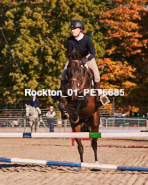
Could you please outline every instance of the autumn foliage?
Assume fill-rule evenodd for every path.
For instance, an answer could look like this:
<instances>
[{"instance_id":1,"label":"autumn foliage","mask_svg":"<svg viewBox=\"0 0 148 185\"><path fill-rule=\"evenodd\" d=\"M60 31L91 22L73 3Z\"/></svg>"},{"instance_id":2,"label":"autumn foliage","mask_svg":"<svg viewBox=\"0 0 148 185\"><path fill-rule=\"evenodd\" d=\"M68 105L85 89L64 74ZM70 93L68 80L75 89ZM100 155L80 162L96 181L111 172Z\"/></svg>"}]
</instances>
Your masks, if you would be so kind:
<instances>
[{"instance_id":1,"label":"autumn foliage","mask_svg":"<svg viewBox=\"0 0 148 185\"><path fill-rule=\"evenodd\" d=\"M114 0L115 7L108 11L103 13L100 23L102 24L102 28L101 28L104 33L104 37L106 44L106 57L111 59L104 59L104 62L107 61L110 63L113 69L111 74L107 78L107 74L103 75L101 78L111 79L116 82L109 85L117 84L119 89L119 80L120 82L120 87L124 88L126 93L124 98L122 98L122 102L119 97L120 105L120 109L122 106L124 111L126 109L130 106L130 109L138 107L139 112L146 112L148 107L148 54L147 50L148 44L148 12L145 5L146 1L142 1L142 2L135 0L126 1L122 0Z\"/></svg>"},{"instance_id":2,"label":"autumn foliage","mask_svg":"<svg viewBox=\"0 0 148 185\"><path fill-rule=\"evenodd\" d=\"M18 98L24 98L24 90L26 87L33 89L52 89L59 88L61 72L67 60L66 51L66 43L67 39L71 34L69 27L72 20L79 19L83 21L86 27L87 33L92 39L94 43L96 52L96 59L101 78L101 88L108 89L124 89L124 96L116 96L115 99L116 110L124 111L135 110L141 112L147 112L148 108L148 21L148 10L145 9L148 1L130 0L95 0L91 1L87 0L58 0L22 1L16 0L11 2L10 0L4 0L0 2L0 11L1 27L7 39L13 54L21 71L22 75L19 70L13 59L2 35L0 39L0 98L6 98L13 102ZM24 84L23 77L26 82Z\"/></svg>"}]
</instances>

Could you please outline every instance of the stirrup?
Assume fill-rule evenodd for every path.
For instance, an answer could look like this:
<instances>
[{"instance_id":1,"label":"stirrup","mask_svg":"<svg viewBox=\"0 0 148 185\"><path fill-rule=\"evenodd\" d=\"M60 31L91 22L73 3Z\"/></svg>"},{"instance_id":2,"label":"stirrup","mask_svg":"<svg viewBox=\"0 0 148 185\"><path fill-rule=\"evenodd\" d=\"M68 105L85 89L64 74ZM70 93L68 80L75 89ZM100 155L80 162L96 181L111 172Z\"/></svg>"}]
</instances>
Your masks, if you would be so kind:
<instances>
[{"instance_id":1,"label":"stirrup","mask_svg":"<svg viewBox=\"0 0 148 185\"><path fill-rule=\"evenodd\" d=\"M103 106L104 105L105 105L109 103L110 102L109 98L105 95L100 95L100 100Z\"/></svg>"},{"instance_id":2,"label":"stirrup","mask_svg":"<svg viewBox=\"0 0 148 185\"><path fill-rule=\"evenodd\" d=\"M64 120L69 119L69 116L67 112L66 111L62 111L64 112L61 112L61 116L62 120Z\"/></svg>"}]
</instances>

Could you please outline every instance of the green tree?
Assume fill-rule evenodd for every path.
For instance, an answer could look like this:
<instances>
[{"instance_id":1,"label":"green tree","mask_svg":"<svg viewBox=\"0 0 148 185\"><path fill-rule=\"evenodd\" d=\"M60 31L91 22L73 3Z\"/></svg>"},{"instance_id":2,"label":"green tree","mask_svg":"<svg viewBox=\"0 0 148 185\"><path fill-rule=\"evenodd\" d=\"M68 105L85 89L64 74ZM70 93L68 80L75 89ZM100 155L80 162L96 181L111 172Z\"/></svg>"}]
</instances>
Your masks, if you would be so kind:
<instances>
[{"instance_id":1,"label":"green tree","mask_svg":"<svg viewBox=\"0 0 148 185\"><path fill-rule=\"evenodd\" d=\"M103 37L98 22L101 12L106 11L111 6L110 1L100 1L96 0L92 1L86 0L82 1L78 0L69 1L71 0L58 0L20 1L17 0L9 6L9 10L4 14L5 21L2 27L16 60L22 74L22 77L8 49L8 47L3 41L1 57L0 58L0 64L3 68L1 79L1 88L4 97L8 97L12 101L19 97L24 97L24 90L26 87L33 89L54 89L59 87L60 80L60 76L67 59L66 44L67 39L71 34L69 27L72 20L79 19L83 21L86 26L87 34L92 37L92 39L95 45L96 53L96 57L103 57L105 52L103 48L105 47L103 40L102 42ZM3 8L4 4L0 4L1 5L0 9ZM24 83L23 78L26 82L26 84Z\"/></svg>"}]
</instances>

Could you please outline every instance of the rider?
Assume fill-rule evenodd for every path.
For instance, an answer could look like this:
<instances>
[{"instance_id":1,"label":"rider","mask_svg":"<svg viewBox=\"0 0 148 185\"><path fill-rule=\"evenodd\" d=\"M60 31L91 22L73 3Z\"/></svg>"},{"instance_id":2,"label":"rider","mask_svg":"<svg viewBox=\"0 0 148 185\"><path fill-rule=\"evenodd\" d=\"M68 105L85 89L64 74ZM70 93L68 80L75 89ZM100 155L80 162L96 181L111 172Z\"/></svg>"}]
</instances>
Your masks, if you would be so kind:
<instances>
[{"instance_id":1,"label":"rider","mask_svg":"<svg viewBox=\"0 0 148 185\"><path fill-rule=\"evenodd\" d=\"M71 54L73 50L77 50L81 52L82 56L82 61L83 65L88 66L93 71L94 75L94 89L100 89L100 77L97 65L94 56L95 58L95 50L94 45L91 38L83 33L85 33L85 27L83 22L79 20L75 20L71 22L70 28L72 32L73 37L72 35L67 41L67 52ZM66 75L66 72L69 60L66 64L61 75L61 85L60 90L61 88L63 83ZM102 105L100 101L100 99L98 95L96 97L96 106L99 107ZM98 94L97 92L96 94Z\"/></svg>"},{"instance_id":2,"label":"rider","mask_svg":"<svg viewBox=\"0 0 148 185\"><path fill-rule=\"evenodd\" d=\"M35 97L37 96L33 96L30 100L29 105L32 105L30 106L35 107L39 114L40 117L41 115L41 109L39 107L39 102L38 98Z\"/></svg>"}]
</instances>

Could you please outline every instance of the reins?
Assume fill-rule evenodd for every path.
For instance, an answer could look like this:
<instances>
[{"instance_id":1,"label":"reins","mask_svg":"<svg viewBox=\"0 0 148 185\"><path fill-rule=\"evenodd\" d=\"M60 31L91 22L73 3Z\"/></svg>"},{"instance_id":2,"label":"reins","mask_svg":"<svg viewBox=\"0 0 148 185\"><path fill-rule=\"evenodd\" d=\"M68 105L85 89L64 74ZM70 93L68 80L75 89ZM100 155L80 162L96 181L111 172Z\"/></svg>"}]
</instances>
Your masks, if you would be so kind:
<instances>
[{"instance_id":1,"label":"reins","mask_svg":"<svg viewBox=\"0 0 148 185\"><path fill-rule=\"evenodd\" d=\"M83 70L81 70L81 77L79 79L75 78L73 78L69 79L69 83L71 81L75 81L79 83L79 85L83 83L84 81L85 76L83 76ZM87 69L84 65L84 67L86 71L85 75L87 73L90 78L91 82L92 81L92 77L90 73L89 69ZM78 63L82 65L82 62L79 60L71 60L68 62L73 62Z\"/></svg>"}]
</instances>

